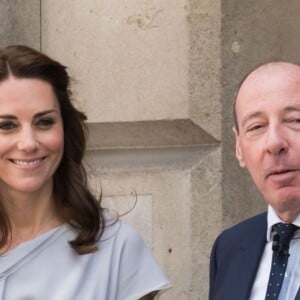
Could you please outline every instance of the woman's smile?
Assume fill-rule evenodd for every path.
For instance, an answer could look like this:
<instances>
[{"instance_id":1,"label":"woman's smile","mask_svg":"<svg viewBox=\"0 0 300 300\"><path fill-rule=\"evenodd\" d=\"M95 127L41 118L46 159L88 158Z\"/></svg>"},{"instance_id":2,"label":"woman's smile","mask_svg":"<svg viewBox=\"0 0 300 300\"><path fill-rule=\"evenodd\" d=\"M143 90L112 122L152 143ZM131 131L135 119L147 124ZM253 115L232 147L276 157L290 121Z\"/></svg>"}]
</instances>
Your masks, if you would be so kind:
<instances>
[{"instance_id":1,"label":"woman's smile","mask_svg":"<svg viewBox=\"0 0 300 300\"><path fill-rule=\"evenodd\" d=\"M44 159L46 159L46 157L42 157L44 158L30 159L23 160L19 159L9 159L11 162L18 166L25 167L36 167L41 165Z\"/></svg>"},{"instance_id":2,"label":"woman's smile","mask_svg":"<svg viewBox=\"0 0 300 300\"><path fill-rule=\"evenodd\" d=\"M0 83L0 187L3 192L8 192L12 190L24 193L29 192L41 192L45 187L49 188L52 187L53 176L62 158L64 146L64 139L63 124L59 105L52 88L48 83L37 79L19 79L12 77Z\"/></svg>"}]
</instances>

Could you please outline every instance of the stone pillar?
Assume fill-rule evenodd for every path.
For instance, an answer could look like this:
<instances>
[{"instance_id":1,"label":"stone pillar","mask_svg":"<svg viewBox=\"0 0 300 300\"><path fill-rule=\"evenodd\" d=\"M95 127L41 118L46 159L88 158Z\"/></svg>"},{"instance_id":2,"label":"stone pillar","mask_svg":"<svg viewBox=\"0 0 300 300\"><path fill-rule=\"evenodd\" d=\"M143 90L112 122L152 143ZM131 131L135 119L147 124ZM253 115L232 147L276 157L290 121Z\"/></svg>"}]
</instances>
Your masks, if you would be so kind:
<instances>
[{"instance_id":1,"label":"stone pillar","mask_svg":"<svg viewBox=\"0 0 300 300\"><path fill-rule=\"evenodd\" d=\"M14 44L24 44L35 48L40 50L40 0L28 0L24 1L8 0L0 0L0 47L3 47Z\"/></svg>"}]
</instances>

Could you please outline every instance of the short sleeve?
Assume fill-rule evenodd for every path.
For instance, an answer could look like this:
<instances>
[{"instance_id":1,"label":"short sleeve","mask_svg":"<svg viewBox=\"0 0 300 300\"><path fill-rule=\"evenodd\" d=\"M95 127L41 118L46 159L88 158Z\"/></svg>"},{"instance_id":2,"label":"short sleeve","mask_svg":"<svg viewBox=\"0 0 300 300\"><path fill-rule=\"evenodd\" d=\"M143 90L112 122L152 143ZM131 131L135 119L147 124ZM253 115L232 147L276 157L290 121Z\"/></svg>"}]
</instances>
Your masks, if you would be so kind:
<instances>
[{"instance_id":1,"label":"short sleeve","mask_svg":"<svg viewBox=\"0 0 300 300\"><path fill-rule=\"evenodd\" d=\"M117 294L118 294L118 300L136 300L154 291L159 291L170 287L170 282L156 262L139 233L133 228L122 221L117 243L120 251Z\"/></svg>"}]
</instances>

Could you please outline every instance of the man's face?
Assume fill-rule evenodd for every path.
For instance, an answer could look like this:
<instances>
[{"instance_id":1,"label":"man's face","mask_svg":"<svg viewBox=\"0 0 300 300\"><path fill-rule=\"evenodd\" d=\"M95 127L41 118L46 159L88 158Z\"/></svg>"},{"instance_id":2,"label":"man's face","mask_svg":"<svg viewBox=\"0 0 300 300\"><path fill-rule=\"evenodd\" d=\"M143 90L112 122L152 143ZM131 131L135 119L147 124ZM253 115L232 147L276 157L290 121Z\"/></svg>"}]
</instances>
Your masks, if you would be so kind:
<instances>
[{"instance_id":1,"label":"man's face","mask_svg":"<svg viewBox=\"0 0 300 300\"><path fill-rule=\"evenodd\" d=\"M261 67L248 76L239 92L236 104L236 112L239 129L239 133L236 132L236 154L241 167L247 168L255 183L267 202L271 205L282 219L286 221L293 220L300 212L300 68L290 64L280 63Z\"/></svg>"}]
</instances>

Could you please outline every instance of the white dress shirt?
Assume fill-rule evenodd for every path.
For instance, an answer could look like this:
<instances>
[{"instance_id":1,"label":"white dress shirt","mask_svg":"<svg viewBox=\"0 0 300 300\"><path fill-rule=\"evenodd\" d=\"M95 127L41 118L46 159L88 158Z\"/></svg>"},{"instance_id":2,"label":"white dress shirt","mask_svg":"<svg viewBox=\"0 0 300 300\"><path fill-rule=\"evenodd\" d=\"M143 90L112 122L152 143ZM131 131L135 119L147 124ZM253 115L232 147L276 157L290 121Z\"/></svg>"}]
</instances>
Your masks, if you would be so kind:
<instances>
[{"instance_id":1,"label":"white dress shirt","mask_svg":"<svg viewBox=\"0 0 300 300\"><path fill-rule=\"evenodd\" d=\"M272 254L273 256L272 245L274 232L272 232L272 226L283 221L277 216L277 215L273 208L270 206L268 207L267 224L267 233L266 240L267 240L259 266L252 289L251 294L249 300L261 300L265 299L265 296L269 279L270 269L271 271ZM291 240L289 252L290 254L284 279L279 296L278 300L290 300L294 299L300 286L300 230L297 230L292 240ZM300 227L300 215L294 220L293 224Z\"/></svg>"}]
</instances>

